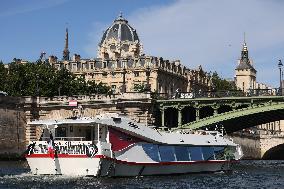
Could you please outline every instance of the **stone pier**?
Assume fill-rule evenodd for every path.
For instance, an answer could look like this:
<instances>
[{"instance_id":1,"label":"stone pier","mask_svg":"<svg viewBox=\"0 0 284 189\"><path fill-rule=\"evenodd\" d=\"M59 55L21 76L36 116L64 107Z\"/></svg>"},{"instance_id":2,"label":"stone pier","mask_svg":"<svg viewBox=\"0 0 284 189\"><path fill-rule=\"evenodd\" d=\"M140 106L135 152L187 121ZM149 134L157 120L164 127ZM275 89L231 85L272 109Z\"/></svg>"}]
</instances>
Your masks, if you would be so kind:
<instances>
[{"instance_id":1,"label":"stone pier","mask_svg":"<svg viewBox=\"0 0 284 189\"><path fill-rule=\"evenodd\" d=\"M248 129L230 134L230 138L231 137L235 143L240 144L243 150L244 154L244 159L284 159L284 125L284 121L280 120L282 121L273 122L257 126L257 127Z\"/></svg>"}]
</instances>

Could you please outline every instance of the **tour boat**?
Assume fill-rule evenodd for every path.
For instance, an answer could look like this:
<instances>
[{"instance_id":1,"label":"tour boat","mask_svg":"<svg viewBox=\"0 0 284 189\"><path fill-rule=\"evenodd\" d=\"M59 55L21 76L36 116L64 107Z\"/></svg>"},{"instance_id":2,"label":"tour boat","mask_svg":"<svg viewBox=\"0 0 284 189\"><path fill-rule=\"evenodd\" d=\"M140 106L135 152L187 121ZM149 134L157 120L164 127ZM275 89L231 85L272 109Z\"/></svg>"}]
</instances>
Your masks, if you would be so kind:
<instances>
[{"instance_id":1,"label":"tour boat","mask_svg":"<svg viewBox=\"0 0 284 189\"><path fill-rule=\"evenodd\" d=\"M37 141L30 141L29 145L26 152L26 158L32 173L37 175L42 174L92 176L129 176L152 175L178 174L187 173L209 172L224 171L231 170L231 163L239 160L242 156L242 149L230 139L224 137L221 133L213 131L188 131L184 130L168 131L163 131L151 126L136 122L129 118L115 114L107 113L94 117L85 117L56 120L38 120L29 122L30 125L35 125L42 134Z\"/></svg>"}]
</instances>

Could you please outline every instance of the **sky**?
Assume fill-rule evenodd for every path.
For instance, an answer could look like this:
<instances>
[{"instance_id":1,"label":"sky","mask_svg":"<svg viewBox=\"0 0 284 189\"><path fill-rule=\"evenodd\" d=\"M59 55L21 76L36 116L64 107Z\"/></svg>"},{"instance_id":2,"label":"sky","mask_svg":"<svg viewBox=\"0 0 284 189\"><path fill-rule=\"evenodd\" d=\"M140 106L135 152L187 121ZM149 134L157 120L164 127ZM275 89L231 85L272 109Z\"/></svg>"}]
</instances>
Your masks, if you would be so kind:
<instances>
[{"instance_id":1,"label":"sky","mask_svg":"<svg viewBox=\"0 0 284 189\"><path fill-rule=\"evenodd\" d=\"M0 59L5 63L11 62L13 58L20 58L25 60L34 61L38 59L42 50L48 55L55 55L61 59L64 46L65 28L69 27L69 49L72 54L79 54L84 58L93 58L97 56L97 46L104 30L111 25L121 10L124 16L137 31L146 55L161 57L171 60L181 60L182 64L189 68L194 69L201 65L205 71L217 71L222 78L233 78L235 74L235 68L240 55L245 34L250 57L257 72L257 82L265 83L275 87L279 87L279 70L277 66L279 58L284 60L284 26L283 22L284 14L284 1L278 0L170 0L106 0L102 1L90 0L47 0L43 1L33 0L2 0L0 4Z\"/></svg>"}]
</instances>

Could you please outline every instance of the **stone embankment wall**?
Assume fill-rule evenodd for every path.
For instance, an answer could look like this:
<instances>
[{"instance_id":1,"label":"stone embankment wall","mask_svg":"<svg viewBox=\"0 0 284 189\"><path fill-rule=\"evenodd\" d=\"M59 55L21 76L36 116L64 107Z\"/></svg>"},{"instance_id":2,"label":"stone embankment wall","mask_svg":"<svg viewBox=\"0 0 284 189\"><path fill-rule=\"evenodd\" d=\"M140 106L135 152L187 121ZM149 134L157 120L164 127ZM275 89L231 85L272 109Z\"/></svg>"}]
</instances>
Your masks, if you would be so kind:
<instances>
[{"instance_id":1,"label":"stone embankment wall","mask_svg":"<svg viewBox=\"0 0 284 189\"><path fill-rule=\"evenodd\" d=\"M10 159L17 158L21 157L26 147L26 140L25 136L26 124L26 118L24 110L21 108L20 104L20 99L16 98L6 97L0 97L0 159Z\"/></svg>"},{"instance_id":2,"label":"stone embankment wall","mask_svg":"<svg viewBox=\"0 0 284 189\"><path fill-rule=\"evenodd\" d=\"M243 159L261 159L263 154L262 155L261 149L260 140L259 136L245 136L235 135L231 135L230 138L232 138L234 142L240 145L242 149L244 154Z\"/></svg>"}]
</instances>

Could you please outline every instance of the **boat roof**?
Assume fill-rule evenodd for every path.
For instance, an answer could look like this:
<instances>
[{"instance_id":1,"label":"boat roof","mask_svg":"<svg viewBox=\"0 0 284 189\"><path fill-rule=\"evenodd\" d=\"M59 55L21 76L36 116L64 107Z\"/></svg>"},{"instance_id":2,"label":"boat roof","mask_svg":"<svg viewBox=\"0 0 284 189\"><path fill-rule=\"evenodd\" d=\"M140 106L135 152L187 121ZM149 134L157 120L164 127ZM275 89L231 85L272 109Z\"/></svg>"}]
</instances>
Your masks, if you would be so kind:
<instances>
[{"instance_id":1,"label":"boat roof","mask_svg":"<svg viewBox=\"0 0 284 189\"><path fill-rule=\"evenodd\" d=\"M135 122L135 121L127 117L123 116L119 116L116 114L105 114L92 117L83 117L75 119L69 119L47 120L42 120L32 121L27 124L34 125L66 125L64 124L73 125L88 126L105 125L112 128L119 130L132 136L134 136L146 141L151 142L164 144L181 145L194 145L215 146L228 145L233 146L237 145L232 142L232 141L218 135L213 136L204 131L203 135L195 133L186 133L179 131L174 132L170 132L160 131L149 127L144 124Z\"/></svg>"},{"instance_id":2,"label":"boat roof","mask_svg":"<svg viewBox=\"0 0 284 189\"><path fill-rule=\"evenodd\" d=\"M81 118L77 119L64 119L48 120L37 120L29 122L27 123L30 125L56 125L73 124L80 125L89 124L87 125L95 124L94 120L92 119L84 119Z\"/></svg>"}]
</instances>

